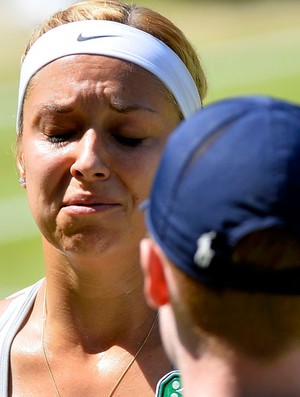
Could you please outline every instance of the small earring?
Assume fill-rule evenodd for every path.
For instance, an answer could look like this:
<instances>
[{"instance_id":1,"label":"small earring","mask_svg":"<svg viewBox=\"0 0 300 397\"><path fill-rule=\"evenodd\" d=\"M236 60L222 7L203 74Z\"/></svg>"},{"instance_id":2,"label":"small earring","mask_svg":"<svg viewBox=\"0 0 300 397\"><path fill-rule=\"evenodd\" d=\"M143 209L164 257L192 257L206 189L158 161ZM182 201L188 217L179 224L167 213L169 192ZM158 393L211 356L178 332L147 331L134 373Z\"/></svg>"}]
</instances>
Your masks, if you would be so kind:
<instances>
[{"instance_id":1,"label":"small earring","mask_svg":"<svg viewBox=\"0 0 300 397\"><path fill-rule=\"evenodd\" d=\"M20 177L19 179L19 183L21 187L25 188L26 186L26 178L24 177Z\"/></svg>"}]
</instances>

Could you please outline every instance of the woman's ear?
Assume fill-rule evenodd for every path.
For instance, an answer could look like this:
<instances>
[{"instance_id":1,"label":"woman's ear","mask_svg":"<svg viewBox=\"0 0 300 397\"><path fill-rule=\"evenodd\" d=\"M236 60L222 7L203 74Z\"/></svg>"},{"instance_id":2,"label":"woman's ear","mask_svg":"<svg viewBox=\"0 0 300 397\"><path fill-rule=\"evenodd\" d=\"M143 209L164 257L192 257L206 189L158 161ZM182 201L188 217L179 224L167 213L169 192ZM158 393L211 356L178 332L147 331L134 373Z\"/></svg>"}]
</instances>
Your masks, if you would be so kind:
<instances>
[{"instance_id":1,"label":"woman's ear","mask_svg":"<svg viewBox=\"0 0 300 397\"><path fill-rule=\"evenodd\" d=\"M19 149L18 151L17 158L17 167L19 174L19 182L21 186L21 187L26 188L26 174L24 162L23 154L22 150Z\"/></svg>"},{"instance_id":2,"label":"woman's ear","mask_svg":"<svg viewBox=\"0 0 300 397\"><path fill-rule=\"evenodd\" d=\"M150 238L146 238L141 241L140 246L140 260L144 276L144 292L147 302L151 308L157 309L161 306L169 302L169 294L167 281L165 275L165 262L166 260L165 256L158 245Z\"/></svg>"},{"instance_id":3,"label":"woman's ear","mask_svg":"<svg viewBox=\"0 0 300 397\"><path fill-rule=\"evenodd\" d=\"M23 151L19 149L17 155L17 166L19 173L20 177L26 178L25 166L24 162Z\"/></svg>"}]
</instances>

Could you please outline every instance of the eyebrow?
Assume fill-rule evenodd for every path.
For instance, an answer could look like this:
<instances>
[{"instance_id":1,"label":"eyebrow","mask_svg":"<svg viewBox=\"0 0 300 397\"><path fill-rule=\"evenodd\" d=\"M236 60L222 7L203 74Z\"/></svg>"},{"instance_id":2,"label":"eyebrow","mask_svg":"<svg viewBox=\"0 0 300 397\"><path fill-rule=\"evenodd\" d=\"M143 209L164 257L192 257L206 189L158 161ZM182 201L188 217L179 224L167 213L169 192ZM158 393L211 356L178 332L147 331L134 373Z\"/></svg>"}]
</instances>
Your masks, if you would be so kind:
<instances>
[{"instance_id":1,"label":"eyebrow","mask_svg":"<svg viewBox=\"0 0 300 397\"><path fill-rule=\"evenodd\" d=\"M122 101L118 100L112 100L109 104L109 108L121 114L127 114L131 112L138 111L146 111L151 113L155 113L155 110L149 107L139 104L128 104ZM43 103L38 106L38 114L45 114L49 112L54 112L58 114L68 114L74 112L74 107L69 105L61 105L53 103L49 104L50 103Z\"/></svg>"},{"instance_id":2,"label":"eyebrow","mask_svg":"<svg viewBox=\"0 0 300 397\"><path fill-rule=\"evenodd\" d=\"M131 112L138 111L140 110L149 112L154 113L155 113L155 110L149 107L139 104L127 104L124 102L117 100L116 101L115 99L111 101L109 105L111 109L119 113L123 114L127 114Z\"/></svg>"},{"instance_id":3,"label":"eyebrow","mask_svg":"<svg viewBox=\"0 0 300 397\"><path fill-rule=\"evenodd\" d=\"M58 113L63 114L71 113L74 109L73 107L69 106L63 106L56 104L40 104L38 107L38 113L40 114L49 112L54 112Z\"/></svg>"}]
</instances>

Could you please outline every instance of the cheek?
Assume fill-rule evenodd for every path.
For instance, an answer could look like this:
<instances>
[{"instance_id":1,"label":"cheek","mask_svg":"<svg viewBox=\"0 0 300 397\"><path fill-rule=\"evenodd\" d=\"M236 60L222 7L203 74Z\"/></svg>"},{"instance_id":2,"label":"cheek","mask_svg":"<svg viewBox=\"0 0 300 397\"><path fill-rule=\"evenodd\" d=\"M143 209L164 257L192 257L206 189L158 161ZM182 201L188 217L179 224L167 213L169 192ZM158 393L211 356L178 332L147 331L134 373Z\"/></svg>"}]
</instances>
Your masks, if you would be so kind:
<instances>
[{"instance_id":1,"label":"cheek","mask_svg":"<svg viewBox=\"0 0 300 397\"><path fill-rule=\"evenodd\" d=\"M56 180L60 179L67 166L67 156L49 147L47 143L39 141L29 141L23 145L23 155L28 189L33 188L48 190L53 184L54 186Z\"/></svg>"},{"instance_id":2,"label":"cheek","mask_svg":"<svg viewBox=\"0 0 300 397\"><path fill-rule=\"evenodd\" d=\"M41 167L45 168L50 167L54 167L59 164L65 161L65 158L67 158L67 148L55 148L53 144L51 144L45 140L37 138L36 139L29 137L28 139L24 139L23 149L24 159L28 169L30 164L33 168L37 168Z\"/></svg>"},{"instance_id":3,"label":"cheek","mask_svg":"<svg viewBox=\"0 0 300 397\"><path fill-rule=\"evenodd\" d=\"M145 152L137 156L129 156L126 161L120 162L121 169L125 172L124 177L130 185L133 192L134 192L135 200L139 202L142 201L148 197L155 173L157 169L163 148L163 145L157 147L149 152ZM127 165L125 170L125 164Z\"/></svg>"}]
</instances>

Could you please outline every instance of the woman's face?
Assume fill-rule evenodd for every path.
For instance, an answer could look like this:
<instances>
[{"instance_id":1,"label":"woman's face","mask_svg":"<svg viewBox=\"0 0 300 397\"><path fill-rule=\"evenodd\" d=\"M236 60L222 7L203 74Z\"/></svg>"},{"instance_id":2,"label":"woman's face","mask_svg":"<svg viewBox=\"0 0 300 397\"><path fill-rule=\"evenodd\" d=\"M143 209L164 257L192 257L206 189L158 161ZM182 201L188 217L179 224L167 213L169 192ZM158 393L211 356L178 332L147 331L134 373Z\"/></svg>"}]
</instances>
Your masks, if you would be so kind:
<instances>
[{"instance_id":1,"label":"woman's face","mask_svg":"<svg viewBox=\"0 0 300 397\"><path fill-rule=\"evenodd\" d=\"M18 160L21 176L25 176L28 198L34 218L44 237L58 249L68 255L91 255L125 251L129 256L131 249L137 250L139 241L144 233L143 215L138 207L147 196L163 147L170 132L180 121L174 105L167 96L159 82L148 72L139 67L117 59L100 56L78 55L56 60L39 71L33 79L23 108L23 136Z\"/></svg>"}]
</instances>

